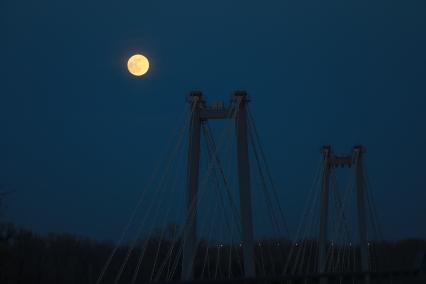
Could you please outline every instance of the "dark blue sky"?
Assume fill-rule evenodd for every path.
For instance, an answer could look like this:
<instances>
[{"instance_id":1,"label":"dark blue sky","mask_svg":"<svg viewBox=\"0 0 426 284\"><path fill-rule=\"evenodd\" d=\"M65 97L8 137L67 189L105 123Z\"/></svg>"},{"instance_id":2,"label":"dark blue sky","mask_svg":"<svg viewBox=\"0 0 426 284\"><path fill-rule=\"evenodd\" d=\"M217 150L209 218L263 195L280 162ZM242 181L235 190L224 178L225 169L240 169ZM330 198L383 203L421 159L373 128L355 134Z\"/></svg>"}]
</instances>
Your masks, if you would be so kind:
<instances>
[{"instance_id":1,"label":"dark blue sky","mask_svg":"<svg viewBox=\"0 0 426 284\"><path fill-rule=\"evenodd\" d=\"M276 182L282 191L281 195L293 232L301 213L305 195L316 167L321 145L329 143L339 152L348 152L354 144L363 143L368 149L366 161L373 184L384 232L389 238L426 237L426 127L426 1L71 1L38 1L0 0L0 184L8 184L17 191L8 200L7 219L40 232L67 232L112 240L118 235L153 164L163 150L176 118L185 106L185 96L193 89L203 90L209 101L228 99L232 91L243 88L251 94L251 105ZM135 52L142 52L150 58L151 68L147 76L140 78L131 77L126 70L126 59Z\"/></svg>"}]
</instances>

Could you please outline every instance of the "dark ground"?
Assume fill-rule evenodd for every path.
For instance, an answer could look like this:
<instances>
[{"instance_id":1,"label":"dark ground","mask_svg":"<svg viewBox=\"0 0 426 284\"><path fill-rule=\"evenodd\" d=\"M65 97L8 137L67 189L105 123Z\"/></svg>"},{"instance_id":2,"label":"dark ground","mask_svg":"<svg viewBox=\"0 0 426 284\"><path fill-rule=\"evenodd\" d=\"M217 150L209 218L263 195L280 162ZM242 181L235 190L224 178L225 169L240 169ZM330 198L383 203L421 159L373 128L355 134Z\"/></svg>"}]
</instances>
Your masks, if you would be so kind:
<instances>
[{"instance_id":1,"label":"dark ground","mask_svg":"<svg viewBox=\"0 0 426 284\"><path fill-rule=\"evenodd\" d=\"M20 229L11 224L2 224L0 231L0 283L5 284L21 283L48 284L52 283L73 284L95 283L106 260L115 246L111 243L102 242L69 235L55 235L41 236L24 229ZM383 255L382 259L386 260L383 265L378 266L378 271L402 271L415 269L418 264L418 255L426 250L426 240L404 240L403 241L382 243L380 251ZM114 278L124 257L127 247L122 245L117 252L117 256L103 279L102 283L114 283ZM153 238L149 243L147 251L148 257L146 257L147 263L141 265L149 268L150 254L153 254L157 247L159 239ZM140 247L135 249L134 256L130 257L128 267L134 267L140 252ZM121 283L131 283L131 271L125 271ZM400 283L420 283L425 279L415 278L407 278ZM148 276L143 273L140 273L137 283L143 282ZM163 240L164 247L167 247L167 240ZM176 279L180 276L176 273ZM399 283L395 279L393 283Z\"/></svg>"}]
</instances>

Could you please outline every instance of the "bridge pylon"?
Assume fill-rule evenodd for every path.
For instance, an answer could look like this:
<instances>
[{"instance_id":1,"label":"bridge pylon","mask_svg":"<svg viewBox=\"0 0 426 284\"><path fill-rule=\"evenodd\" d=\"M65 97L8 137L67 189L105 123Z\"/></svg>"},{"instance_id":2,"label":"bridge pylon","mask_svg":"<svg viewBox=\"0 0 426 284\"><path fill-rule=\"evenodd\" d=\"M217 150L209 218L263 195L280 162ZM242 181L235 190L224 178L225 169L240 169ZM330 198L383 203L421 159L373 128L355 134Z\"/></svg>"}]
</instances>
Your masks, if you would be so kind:
<instances>
[{"instance_id":1,"label":"bridge pylon","mask_svg":"<svg viewBox=\"0 0 426 284\"><path fill-rule=\"evenodd\" d=\"M240 198L240 208L242 235L242 241L244 272L244 276L247 278L255 277L254 246L253 235L251 193L247 127L247 111L246 107L249 100L246 92L242 91L238 91L234 93L232 106L226 107L222 104L214 107L207 106L204 100L201 92L192 92L189 97L191 112L187 172L187 188L185 228L183 246L182 273L180 278L184 281L193 280L193 264L196 252L197 234L197 202L199 171L200 149L200 132L202 123L210 119L234 119L237 139L237 149L238 171Z\"/></svg>"},{"instance_id":2,"label":"bridge pylon","mask_svg":"<svg viewBox=\"0 0 426 284\"><path fill-rule=\"evenodd\" d=\"M335 155L330 145L322 146L321 152L323 159L323 167L321 193L320 216L319 246L318 263L317 272L320 274L326 274L327 258L327 235L329 216L329 204L330 194L329 190L330 184L330 175L334 169L355 166L357 206L358 230L360 245L360 254L361 272L365 274L365 283L370 283L370 279L368 274L370 272L369 254L367 234L367 221L366 202L365 181L363 163L363 155L366 149L361 145L354 146L351 154L343 155ZM321 284L327 283L327 278L322 278L320 281Z\"/></svg>"}]
</instances>

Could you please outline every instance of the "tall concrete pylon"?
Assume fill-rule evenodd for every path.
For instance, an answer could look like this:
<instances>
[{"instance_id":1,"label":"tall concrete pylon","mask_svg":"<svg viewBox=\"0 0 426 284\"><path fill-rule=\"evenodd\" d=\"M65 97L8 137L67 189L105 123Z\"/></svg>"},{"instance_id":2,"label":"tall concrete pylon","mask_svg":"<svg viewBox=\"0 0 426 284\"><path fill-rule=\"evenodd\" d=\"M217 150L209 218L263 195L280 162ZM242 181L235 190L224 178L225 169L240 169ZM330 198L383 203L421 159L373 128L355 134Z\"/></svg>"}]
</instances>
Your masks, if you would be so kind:
<instances>
[{"instance_id":1,"label":"tall concrete pylon","mask_svg":"<svg viewBox=\"0 0 426 284\"><path fill-rule=\"evenodd\" d=\"M358 218L359 235L360 245L361 268L361 272L366 273L365 282L366 284L370 284L370 278L368 274L370 265L369 260L368 238L367 233L367 215L365 201L366 203L365 182L363 163L363 155L365 152L365 148L360 145L353 147L353 158L356 165L356 182L357 196Z\"/></svg>"},{"instance_id":2,"label":"tall concrete pylon","mask_svg":"<svg viewBox=\"0 0 426 284\"><path fill-rule=\"evenodd\" d=\"M318 273L325 273L326 266L327 248L328 215L329 199L329 181L331 173L331 165L332 157L331 146L326 145L322 148L321 152L323 156L323 166L321 192L320 217L319 252Z\"/></svg>"},{"instance_id":3,"label":"tall concrete pylon","mask_svg":"<svg viewBox=\"0 0 426 284\"><path fill-rule=\"evenodd\" d=\"M200 147L201 118L200 114L203 102L201 92L194 92L190 94L191 112L189 135L189 142L187 172L187 185L186 208L186 215L183 248L182 271L181 276L182 280L191 280L193 276L193 262L195 255L196 236L197 226L197 202L199 175Z\"/></svg>"}]
</instances>

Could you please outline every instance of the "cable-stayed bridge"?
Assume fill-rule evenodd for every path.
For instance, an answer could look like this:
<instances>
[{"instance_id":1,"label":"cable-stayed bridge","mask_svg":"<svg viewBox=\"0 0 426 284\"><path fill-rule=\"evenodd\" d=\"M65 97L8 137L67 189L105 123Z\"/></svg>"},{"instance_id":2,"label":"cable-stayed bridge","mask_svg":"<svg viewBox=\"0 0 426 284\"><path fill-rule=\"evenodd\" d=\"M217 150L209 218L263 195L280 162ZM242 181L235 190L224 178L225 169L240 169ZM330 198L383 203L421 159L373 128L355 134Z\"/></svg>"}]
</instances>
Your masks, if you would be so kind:
<instances>
[{"instance_id":1,"label":"cable-stayed bridge","mask_svg":"<svg viewBox=\"0 0 426 284\"><path fill-rule=\"evenodd\" d=\"M377 217L371 186L364 162L365 148L360 145L354 146L350 153L341 155L335 154L330 146L324 146L320 152L317 172L307 195L300 224L292 236L285 220L284 206L281 199L286 189L275 187L249 104L247 93L239 90L233 96L229 104L220 103L208 105L201 92L192 92L188 98L187 107L172 136L169 149L165 153L165 158L154 167L152 176L143 190L115 248L107 258L97 283L163 283L171 281L221 283L395 283L402 277L414 283L418 271L394 271L386 263L385 246ZM125 250L118 250L120 245L125 245Z\"/></svg>"}]
</instances>

